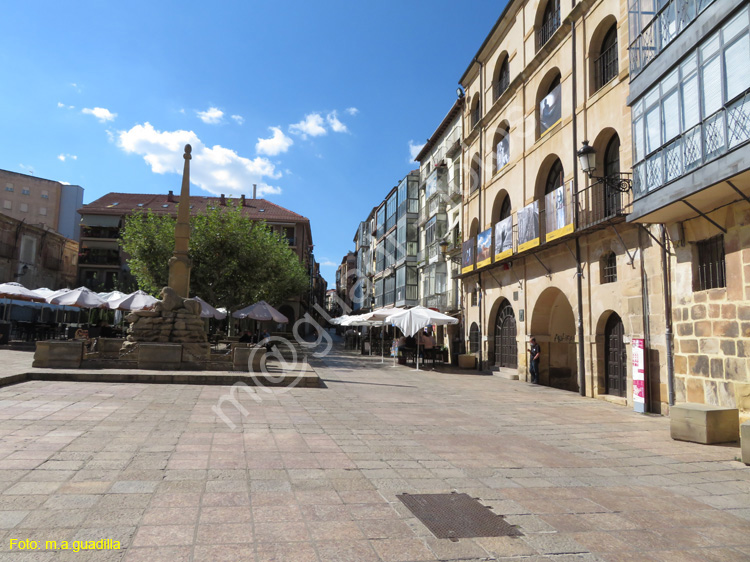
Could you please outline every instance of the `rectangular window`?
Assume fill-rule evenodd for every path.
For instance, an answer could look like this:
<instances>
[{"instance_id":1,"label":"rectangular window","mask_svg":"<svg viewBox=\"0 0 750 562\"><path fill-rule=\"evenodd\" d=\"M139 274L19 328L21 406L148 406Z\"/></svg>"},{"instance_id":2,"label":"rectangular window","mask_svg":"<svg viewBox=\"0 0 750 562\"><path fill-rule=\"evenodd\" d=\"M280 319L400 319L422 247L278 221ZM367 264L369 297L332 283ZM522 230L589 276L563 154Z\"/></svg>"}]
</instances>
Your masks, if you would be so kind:
<instances>
[{"instance_id":1,"label":"rectangular window","mask_svg":"<svg viewBox=\"0 0 750 562\"><path fill-rule=\"evenodd\" d=\"M471 293L471 306L477 306L478 304L478 294L476 290L472 290Z\"/></svg>"},{"instance_id":2,"label":"rectangular window","mask_svg":"<svg viewBox=\"0 0 750 562\"><path fill-rule=\"evenodd\" d=\"M49 199L49 195L48 191L44 190L41 193L41 198L44 199Z\"/></svg>"},{"instance_id":3,"label":"rectangular window","mask_svg":"<svg viewBox=\"0 0 750 562\"><path fill-rule=\"evenodd\" d=\"M726 287L724 240L723 234L701 241L696 244L697 248L697 270L694 276L694 291L701 291L709 289Z\"/></svg>"},{"instance_id":4,"label":"rectangular window","mask_svg":"<svg viewBox=\"0 0 750 562\"><path fill-rule=\"evenodd\" d=\"M22 194L27 196L30 195L30 190L28 188L24 188L23 190L22 188Z\"/></svg>"},{"instance_id":5,"label":"rectangular window","mask_svg":"<svg viewBox=\"0 0 750 562\"><path fill-rule=\"evenodd\" d=\"M8 192L12 192L14 191L14 187L12 185L8 184L5 189Z\"/></svg>"},{"instance_id":6,"label":"rectangular window","mask_svg":"<svg viewBox=\"0 0 750 562\"><path fill-rule=\"evenodd\" d=\"M8 210L12 209L12 202L8 200L4 200L3 204L3 208Z\"/></svg>"},{"instance_id":7,"label":"rectangular window","mask_svg":"<svg viewBox=\"0 0 750 562\"><path fill-rule=\"evenodd\" d=\"M750 87L750 35L746 34L726 48L724 55L725 59L726 88L727 92L727 101L732 100Z\"/></svg>"},{"instance_id":8,"label":"rectangular window","mask_svg":"<svg viewBox=\"0 0 750 562\"><path fill-rule=\"evenodd\" d=\"M28 205L24 203L23 203L21 204L20 205L20 211L23 212L28 212Z\"/></svg>"},{"instance_id":9,"label":"rectangular window","mask_svg":"<svg viewBox=\"0 0 750 562\"><path fill-rule=\"evenodd\" d=\"M39 214L43 216L46 216L47 214L47 210L45 207L41 207L40 209L39 207Z\"/></svg>"}]
</instances>

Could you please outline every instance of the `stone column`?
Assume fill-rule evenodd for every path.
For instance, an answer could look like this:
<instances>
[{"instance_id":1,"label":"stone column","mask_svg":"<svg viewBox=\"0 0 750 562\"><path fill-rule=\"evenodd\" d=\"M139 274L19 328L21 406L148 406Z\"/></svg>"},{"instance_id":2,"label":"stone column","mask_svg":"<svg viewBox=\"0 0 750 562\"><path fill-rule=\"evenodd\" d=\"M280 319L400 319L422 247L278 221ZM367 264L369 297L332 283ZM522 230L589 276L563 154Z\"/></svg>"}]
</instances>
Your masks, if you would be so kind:
<instances>
[{"instance_id":1,"label":"stone column","mask_svg":"<svg viewBox=\"0 0 750 562\"><path fill-rule=\"evenodd\" d=\"M186 144L184 155L184 167L178 211L177 223L175 229L175 246L173 255L169 261L169 280L168 285L176 291L179 296L187 298L189 293L191 262L188 255L190 228L190 215L189 162L191 158L191 145Z\"/></svg>"}]
</instances>

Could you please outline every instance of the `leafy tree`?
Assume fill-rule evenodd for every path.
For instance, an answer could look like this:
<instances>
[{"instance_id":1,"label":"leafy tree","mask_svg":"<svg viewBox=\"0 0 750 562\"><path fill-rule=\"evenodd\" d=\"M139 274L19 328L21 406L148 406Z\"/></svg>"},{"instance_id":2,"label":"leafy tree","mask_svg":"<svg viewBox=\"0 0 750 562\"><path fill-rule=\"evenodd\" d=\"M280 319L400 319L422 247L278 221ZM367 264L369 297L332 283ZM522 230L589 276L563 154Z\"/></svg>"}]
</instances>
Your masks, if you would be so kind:
<instances>
[{"instance_id":1,"label":"leafy tree","mask_svg":"<svg viewBox=\"0 0 750 562\"><path fill-rule=\"evenodd\" d=\"M287 242L262 221L253 221L244 216L240 207L230 203L226 206L210 209L204 214L191 216L191 232L189 253L192 263L190 287L192 295L197 295L216 306L223 306L232 311L261 300L277 306L290 297L298 295L308 288L309 278L297 255L289 248ZM120 242L124 251L129 255L128 264L141 289L155 295L168 283L168 261L173 252L176 218L168 215L157 215L149 210L136 212L125 219Z\"/></svg>"}]
</instances>

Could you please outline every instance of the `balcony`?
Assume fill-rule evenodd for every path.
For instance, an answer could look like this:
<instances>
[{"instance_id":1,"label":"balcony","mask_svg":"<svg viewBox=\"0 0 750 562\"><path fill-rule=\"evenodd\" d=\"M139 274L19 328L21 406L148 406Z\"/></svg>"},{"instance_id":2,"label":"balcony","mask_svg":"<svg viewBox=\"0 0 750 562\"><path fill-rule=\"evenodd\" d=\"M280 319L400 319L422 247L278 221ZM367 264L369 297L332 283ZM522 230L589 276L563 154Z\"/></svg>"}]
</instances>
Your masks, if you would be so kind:
<instances>
[{"instance_id":1,"label":"balcony","mask_svg":"<svg viewBox=\"0 0 750 562\"><path fill-rule=\"evenodd\" d=\"M445 156L450 159L454 158L460 151L461 143L461 131L458 126L453 128L453 129L444 141L444 145L446 148Z\"/></svg>"},{"instance_id":2,"label":"balcony","mask_svg":"<svg viewBox=\"0 0 750 562\"><path fill-rule=\"evenodd\" d=\"M118 268L121 264L120 259L120 253L116 250L85 250L79 254L79 265L117 266Z\"/></svg>"},{"instance_id":3,"label":"balcony","mask_svg":"<svg viewBox=\"0 0 750 562\"><path fill-rule=\"evenodd\" d=\"M608 224L616 219L623 218L630 212L633 198L631 190L625 191L620 191L610 184L598 183L580 190L578 197L578 231L583 231L600 225L604 223ZM630 178L631 174L620 174L625 178Z\"/></svg>"},{"instance_id":4,"label":"balcony","mask_svg":"<svg viewBox=\"0 0 750 562\"><path fill-rule=\"evenodd\" d=\"M84 238L109 239L118 239L120 235L120 229L115 227L93 227L83 226L81 229L81 237Z\"/></svg>"},{"instance_id":5,"label":"balcony","mask_svg":"<svg viewBox=\"0 0 750 562\"><path fill-rule=\"evenodd\" d=\"M559 0L548 0L551 2L558 2L554 9L550 10L545 16L545 20L536 31L537 47L538 52L552 37L561 24L559 4Z\"/></svg>"}]
</instances>

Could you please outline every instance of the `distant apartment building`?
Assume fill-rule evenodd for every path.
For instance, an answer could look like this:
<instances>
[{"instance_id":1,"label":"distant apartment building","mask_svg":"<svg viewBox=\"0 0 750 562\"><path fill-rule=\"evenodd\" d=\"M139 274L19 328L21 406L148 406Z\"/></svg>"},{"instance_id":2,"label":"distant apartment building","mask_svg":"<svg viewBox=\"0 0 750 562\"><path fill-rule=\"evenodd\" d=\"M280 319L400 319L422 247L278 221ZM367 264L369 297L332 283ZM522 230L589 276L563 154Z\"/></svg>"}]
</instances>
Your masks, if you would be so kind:
<instances>
[{"instance_id":1,"label":"distant apartment building","mask_svg":"<svg viewBox=\"0 0 750 562\"><path fill-rule=\"evenodd\" d=\"M79 217L77 213L83 202L83 188L76 185L70 185L59 182L4 170L0 170L0 197L2 201L0 213L28 224L47 228L55 231L67 238L77 241L79 236Z\"/></svg>"},{"instance_id":2,"label":"distant apartment building","mask_svg":"<svg viewBox=\"0 0 750 562\"><path fill-rule=\"evenodd\" d=\"M374 247L370 250L374 259L373 276L374 308L393 306L412 306L419 303L418 277L417 263L419 239L417 222L419 217L419 170L414 170L401 180L378 206L370 224Z\"/></svg>"},{"instance_id":3,"label":"distant apartment building","mask_svg":"<svg viewBox=\"0 0 750 562\"><path fill-rule=\"evenodd\" d=\"M164 194L110 193L80 208L80 255L78 265L78 275L79 283L95 290L111 290L119 287L130 288L134 282L127 265L127 257L119 246L120 231L127 216L135 212L149 210L156 214L176 215L180 197L171 192ZM303 216L263 199L246 199L244 195L232 202L240 205L244 215L253 220L262 220L285 239L312 278L310 289L298 298L289 301L279 308L280 312L289 318L289 327L314 305L315 295L323 302L325 289L323 283L313 278L320 273L314 262L312 237L309 219ZM190 214L200 214L209 209L228 205L230 201L222 195L218 197L190 196Z\"/></svg>"},{"instance_id":4,"label":"distant apartment building","mask_svg":"<svg viewBox=\"0 0 750 562\"><path fill-rule=\"evenodd\" d=\"M373 208L367 219L359 224L353 240L355 245L356 267L352 298L352 311L357 312L367 312L373 310L374 298L374 292L373 281L374 269L373 250L376 244L371 225L376 215L377 208Z\"/></svg>"},{"instance_id":5,"label":"distant apartment building","mask_svg":"<svg viewBox=\"0 0 750 562\"><path fill-rule=\"evenodd\" d=\"M18 282L31 289L46 287L53 290L75 286L78 254L78 243L59 234L47 226L36 226L0 213L0 282Z\"/></svg>"},{"instance_id":6,"label":"distant apartment building","mask_svg":"<svg viewBox=\"0 0 750 562\"><path fill-rule=\"evenodd\" d=\"M459 313L461 306L461 287L459 282L462 235L462 178L461 165L462 117L464 98L460 98L455 103L416 158L420 165L420 210L418 222L420 247L417 258L420 281L420 301L423 306L450 314Z\"/></svg>"},{"instance_id":7,"label":"distant apartment building","mask_svg":"<svg viewBox=\"0 0 750 562\"><path fill-rule=\"evenodd\" d=\"M356 281L357 253L349 251L343 258L337 269L336 276L336 293L338 297L338 305L342 308L341 313L347 314L353 310L353 289Z\"/></svg>"},{"instance_id":8,"label":"distant apartment building","mask_svg":"<svg viewBox=\"0 0 750 562\"><path fill-rule=\"evenodd\" d=\"M657 311L668 319L667 337L672 336L674 343L667 356L674 373L673 395L676 402L703 403L739 409L742 418L750 417L750 254L750 3L746 0L704 0L678 1L629 0L630 85L628 103L631 112L634 201L628 220L651 227L665 225L666 229L657 236L663 246L669 292L666 306Z\"/></svg>"}]
</instances>

